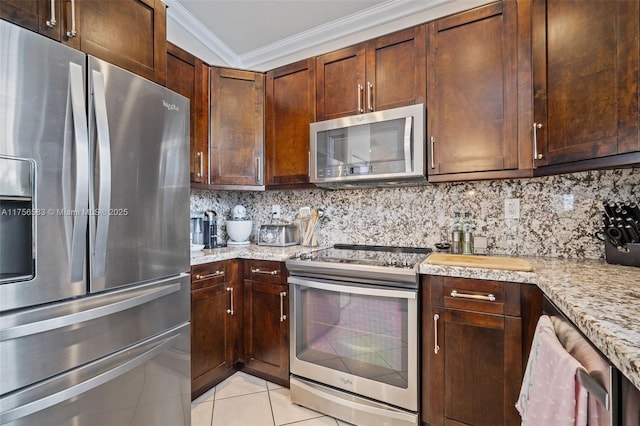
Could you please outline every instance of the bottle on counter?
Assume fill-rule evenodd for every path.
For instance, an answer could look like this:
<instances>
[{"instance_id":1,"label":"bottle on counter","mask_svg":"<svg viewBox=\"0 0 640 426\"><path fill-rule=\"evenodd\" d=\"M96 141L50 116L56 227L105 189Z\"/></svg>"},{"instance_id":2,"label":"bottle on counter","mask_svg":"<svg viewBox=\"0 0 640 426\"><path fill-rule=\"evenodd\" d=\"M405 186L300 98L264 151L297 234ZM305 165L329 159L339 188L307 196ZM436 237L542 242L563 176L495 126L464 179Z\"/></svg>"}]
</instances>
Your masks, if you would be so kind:
<instances>
[{"instance_id":1,"label":"bottle on counter","mask_svg":"<svg viewBox=\"0 0 640 426\"><path fill-rule=\"evenodd\" d=\"M463 233L462 228L463 226L461 218L461 212L455 212L455 217L454 222L452 226L451 247L451 254L458 254L462 253L462 241Z\"/></svg>"},{"instance_id":2,"label":"bottle on counter","mask_svg":"<svg viewBox=\"0 0 640 426\"><path fill-rule=\"evenodd\" d=\"M470 212L465 212L464 220L463 218L462 223L462 254L474 254L473 239L473 232L475 228L471 220L470 216Z\"/></svg>"}]
</instances>

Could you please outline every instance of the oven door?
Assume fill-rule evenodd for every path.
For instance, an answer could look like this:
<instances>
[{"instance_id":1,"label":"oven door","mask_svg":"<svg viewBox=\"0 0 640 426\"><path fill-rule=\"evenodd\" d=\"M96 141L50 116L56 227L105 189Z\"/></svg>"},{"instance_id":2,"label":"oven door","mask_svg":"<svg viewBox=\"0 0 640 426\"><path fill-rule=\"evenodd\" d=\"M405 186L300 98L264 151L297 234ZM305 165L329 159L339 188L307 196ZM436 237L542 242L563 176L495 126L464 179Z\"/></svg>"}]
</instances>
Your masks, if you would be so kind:
<instances>
[{"instance_id":1,"label":"oven door","mask_svg":"<svg viewBox=\"0 0 640 426\"><path fill-rule=\"evenodd\" d=\"M418 376L417 309L417 289L399 289L381 286L360 285L355 283L297 277L291 276L289 280L292 295L291 312L290 367L291 374L415 412L418 404L417 380Z\"/></svg>"}]
</instances>

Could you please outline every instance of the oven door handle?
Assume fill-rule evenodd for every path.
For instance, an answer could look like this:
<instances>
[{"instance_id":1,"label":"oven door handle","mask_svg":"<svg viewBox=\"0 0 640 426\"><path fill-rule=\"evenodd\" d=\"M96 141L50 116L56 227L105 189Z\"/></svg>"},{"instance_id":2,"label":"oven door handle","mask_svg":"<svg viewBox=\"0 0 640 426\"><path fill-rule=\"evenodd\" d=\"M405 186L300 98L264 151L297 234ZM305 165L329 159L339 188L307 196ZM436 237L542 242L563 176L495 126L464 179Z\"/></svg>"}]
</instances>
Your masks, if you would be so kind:
<instances>
[{"instance_id":1,"label":"oven door handle","mask_svg":"<svg viewBox=\"0 0 640 426\"><path fill-rule=\"evenodd\" d=\"M415 299L417 298L417 290L407 290L370 287L360 287L347 284L334 284L326 282L311 280L305 278L293 277L289 277L288 281L289 284L298 285L304 287L336 292L366 295L392 298Z\"/></svg>"}]
</instances>

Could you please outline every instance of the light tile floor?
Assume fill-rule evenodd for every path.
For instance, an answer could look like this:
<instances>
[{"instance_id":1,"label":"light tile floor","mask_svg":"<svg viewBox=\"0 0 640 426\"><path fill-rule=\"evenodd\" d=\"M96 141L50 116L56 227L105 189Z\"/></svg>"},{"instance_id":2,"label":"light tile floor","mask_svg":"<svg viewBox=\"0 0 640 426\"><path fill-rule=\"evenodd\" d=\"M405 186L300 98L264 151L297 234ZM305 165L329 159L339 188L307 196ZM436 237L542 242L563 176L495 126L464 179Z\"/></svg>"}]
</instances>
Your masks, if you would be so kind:
<instances>
[{"instance_id":1,"label":"light tile floor","mask_svg":"<svg viewBox=\"0 0 640 426\"><path fill-rule=\"evenodd\" d=\"M279 426L283 425L292 426L348 426L349 424L297 405L291 402L288 389L242 372L238 372L192 402L191 409L191 426Z\"/></svg>"}]
</instances>

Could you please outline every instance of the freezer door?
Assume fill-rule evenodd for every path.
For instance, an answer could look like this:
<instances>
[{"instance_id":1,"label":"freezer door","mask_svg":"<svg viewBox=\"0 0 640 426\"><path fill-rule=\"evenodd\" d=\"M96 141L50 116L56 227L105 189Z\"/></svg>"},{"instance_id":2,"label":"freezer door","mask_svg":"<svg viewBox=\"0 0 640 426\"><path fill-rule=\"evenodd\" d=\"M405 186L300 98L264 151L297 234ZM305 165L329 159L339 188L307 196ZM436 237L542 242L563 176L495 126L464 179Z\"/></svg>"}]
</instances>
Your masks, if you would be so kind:
<instances>
[{"instance_id":1,"label":"freezer door","mask_svg":"<svg viewBox=\"0 0 640 426\"><path fill-rule=\"evenodd\" d=\"M37 34L0 20L0 161L0 189L0 259L0 312L81 295L86 291L86 242L87 216L82 212L88 209L88 143L85 101L85 55ZM15 192L16 181L25 187Z\"/></svg>"},{"instance_id":2,"label":"freezer door","mask_svg":"<svg viewBox=\"0 0 640 426\"><path fill-rule=\"evenodd\" d=\"M142 425L169 425L173 426L190 425L190 347L189 322L152 338L56 377L7 396L0 397L0 424L15 426L30 425L72 426L81 425L103 426Z\"/></svg>"},{"instance_id":3,"label":"freezer door","mask_svg":"<svg viewBox=\"0 0 640 426\"><path fill-rule=\"evenodd\" d=\"M132 287L37 308L8 313L0 315L0 395L4 395L105 356L189 321L190 303L190 278L187 273L179 277L163 280L150 284Z\"/></svg>"},{"instance_id":4,"label":"freezer door","mask_svg":"<svg viewBox=\"0 0 640 426\"><path fill-rule=\"evenodd\" d=\"M94 292L138 282L151 280L187 271L189 266L189 100L165 88L98 59L89 56L88 66L90 98L89 107L89 132L91 143L91 156L94 166L95 180L90 197L90 236L91 268L90 291Z\"/></svg>"}]
</instances>

